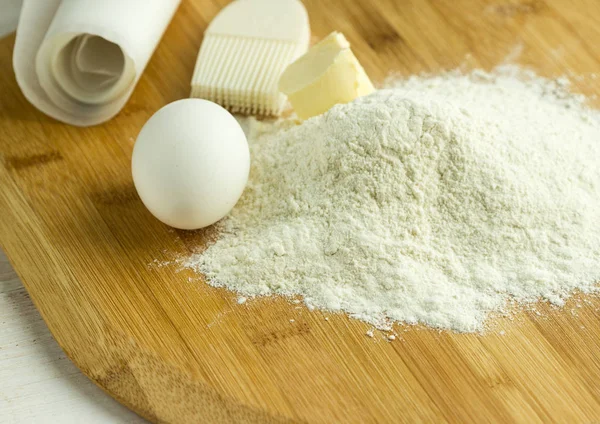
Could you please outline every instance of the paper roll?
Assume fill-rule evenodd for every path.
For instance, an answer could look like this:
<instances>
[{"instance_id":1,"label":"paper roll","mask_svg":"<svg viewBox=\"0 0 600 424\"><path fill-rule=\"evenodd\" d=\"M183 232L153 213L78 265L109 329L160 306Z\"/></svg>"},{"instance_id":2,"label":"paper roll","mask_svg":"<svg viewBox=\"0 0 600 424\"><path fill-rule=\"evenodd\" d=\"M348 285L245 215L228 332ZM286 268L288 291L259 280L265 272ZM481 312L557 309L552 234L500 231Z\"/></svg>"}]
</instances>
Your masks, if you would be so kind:
<instances>
[{"instance_id":1,"label":"paper roll","mask_svg":"<svg viewBox=\"0 0 600 424\"><path fill-rule=\"evenodd\" d=\"M2 1L0 0L0 38L1 38L15 30L17 25L20 9L22 4L22 0L6 0Z\"/></svg>"},{"instance_id":2,"label":"paper roll","mask_svg":"<svg viewBox=\"0 0 600 424\"><path fill-rule=\"evenodd\" d=\"M102 123L116 115L126 103L181 0L24 0L18 25L13 58L13 65L18 83L26 98L37 108L51 117L72 125L87 126Z\"/></svg>"}]
</instances>

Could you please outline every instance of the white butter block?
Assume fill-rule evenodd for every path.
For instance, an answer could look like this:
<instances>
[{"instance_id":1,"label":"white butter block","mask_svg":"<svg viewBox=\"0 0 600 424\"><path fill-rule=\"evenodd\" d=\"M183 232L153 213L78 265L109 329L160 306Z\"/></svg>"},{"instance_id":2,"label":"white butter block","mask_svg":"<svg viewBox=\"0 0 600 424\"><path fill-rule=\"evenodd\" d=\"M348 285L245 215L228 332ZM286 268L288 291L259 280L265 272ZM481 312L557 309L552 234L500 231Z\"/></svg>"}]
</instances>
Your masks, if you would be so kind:
<instances>
[{"instance_id":1,"label":"white butter block","mask_svg":"<svg viewBox=\"0 0 600 424\"><path fill-rule=\"evenodd\" d=\"M350 48L349 44L344 35L338 32L334 32L315 45L304 55L288 66L280 78L279 85L280 91L287 95L298 117L303 120L324 113L336 104L349 102L358 97L369 94L375 90L372 83Z\"/></svg>"}]
</instances>

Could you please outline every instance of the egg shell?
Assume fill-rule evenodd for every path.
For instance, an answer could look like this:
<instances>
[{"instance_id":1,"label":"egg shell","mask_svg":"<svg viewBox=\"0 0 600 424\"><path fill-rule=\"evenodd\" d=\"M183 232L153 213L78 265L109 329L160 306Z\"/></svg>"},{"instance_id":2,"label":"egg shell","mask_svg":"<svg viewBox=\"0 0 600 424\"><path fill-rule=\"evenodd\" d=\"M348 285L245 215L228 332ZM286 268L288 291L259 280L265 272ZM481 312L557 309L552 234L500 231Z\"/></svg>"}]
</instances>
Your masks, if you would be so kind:
<instances>
[{"instance_id":1,"label":"egg shell","mask_svg":"<svg viewBox=\"0 0 600 424\"><path fill-rule=\"evenodd\" d=\"M250 156L245 134L236 119L222 107L210 101L199 99L185 99L168 104L153 115L143 127L135 143L132 158L132 176L137 191L143 203L154 216L167 225L181 229L197 229L211 225L227 215L239 199L247 183L250 166Z\"/></svg>"}]
</instances>

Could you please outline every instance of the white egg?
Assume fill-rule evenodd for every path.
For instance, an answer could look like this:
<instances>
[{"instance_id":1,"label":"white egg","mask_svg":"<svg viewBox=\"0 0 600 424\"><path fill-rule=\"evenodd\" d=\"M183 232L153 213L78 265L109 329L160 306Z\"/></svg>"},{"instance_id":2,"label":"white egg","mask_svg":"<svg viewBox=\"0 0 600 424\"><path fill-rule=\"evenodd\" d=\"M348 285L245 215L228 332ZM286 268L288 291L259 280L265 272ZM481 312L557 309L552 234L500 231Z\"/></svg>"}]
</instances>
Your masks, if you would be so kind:
<instances>
[{"instance_id":1,"label":"white egg","mask_svg":"<svg viewBox=\"0 0 600 424\"><path fill-rule=\"evenodd\" d=\"M199 99L185 99L168 104L153 115L143 127L135 143L132 159L132 172L134 184L141 199L150 212L163 223L179 229L197 229L213 224L229 213L239 199L247 183L250 165L249 149L245 135L236 119L222 107L210 101Z\"/></svg>"}]
</instances>

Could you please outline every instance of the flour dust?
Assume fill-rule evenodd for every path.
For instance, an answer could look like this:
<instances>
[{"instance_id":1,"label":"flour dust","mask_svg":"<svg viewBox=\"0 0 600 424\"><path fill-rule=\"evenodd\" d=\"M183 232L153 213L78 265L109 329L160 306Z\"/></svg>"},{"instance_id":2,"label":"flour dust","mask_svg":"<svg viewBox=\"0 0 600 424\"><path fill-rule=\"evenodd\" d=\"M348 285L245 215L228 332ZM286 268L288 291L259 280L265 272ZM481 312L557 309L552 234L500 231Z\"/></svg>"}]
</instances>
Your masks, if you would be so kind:
<instances>
[{"instance_id":1,"label":"flour dust","mask_svg":"<svg viewBox=\"0 0 600 424\"><path fill-rule=\"evenodd\" d=\"M476 71L466 75L454 73L392 81L383 89L298 125L289 120L270 125L252 121L249 135L252 163L250 182L241 200L228 218L220 223L221 237L203 252L188 259L186 266L206 275L211 285L228 287L246 297L273 295L302 296L308 306L345 313L381 328L391 320L465 332L481 330L489 313L502 310L509 300L528 304L541 299L560 305L575 290L594 292L600 275L600 112L587 107L583 96L568 93L568 79L547 80L511 65L490 72Z\"/></svg>"}]
</instances>

